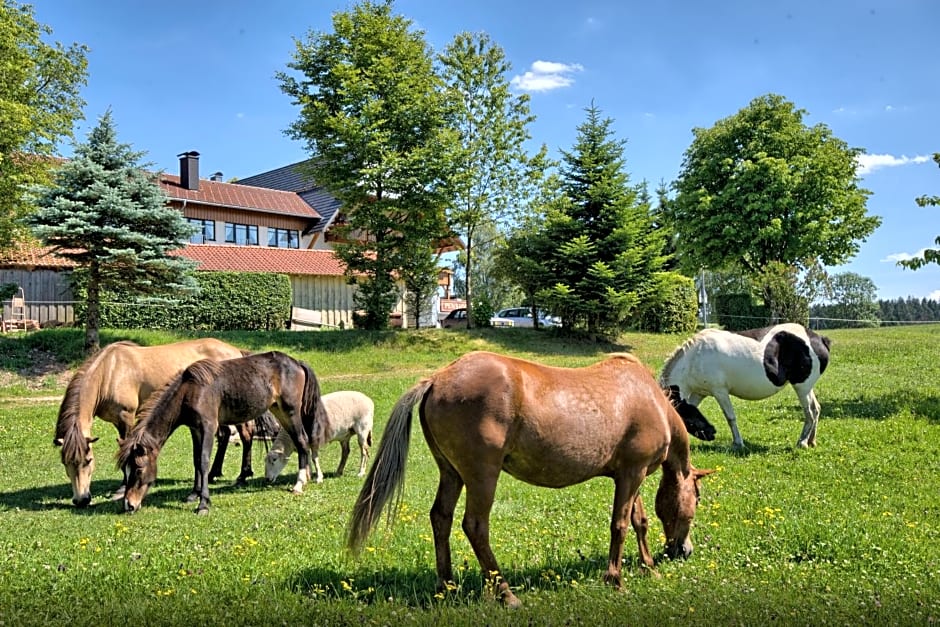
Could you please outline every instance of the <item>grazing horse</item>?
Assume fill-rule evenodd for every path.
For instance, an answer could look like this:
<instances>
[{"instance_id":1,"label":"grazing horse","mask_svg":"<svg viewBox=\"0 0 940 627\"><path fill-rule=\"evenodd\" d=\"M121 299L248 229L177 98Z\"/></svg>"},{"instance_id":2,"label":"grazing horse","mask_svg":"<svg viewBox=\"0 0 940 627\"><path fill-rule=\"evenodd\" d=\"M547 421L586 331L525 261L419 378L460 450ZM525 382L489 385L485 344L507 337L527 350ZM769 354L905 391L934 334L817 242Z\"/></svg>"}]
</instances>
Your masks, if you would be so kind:
<instances>
[{"instance_id":1,"label":"grazing horse","mask_svg":"<svg viewBox=\"0 0 940 627\"><path fill-rule=\"evenodd\" d=\"M310 366L281 352L273 351L225 361L202 360L191 365L150 398L141 410L138 422L120 445L117 462L124 472L126 488L123 508L129 512L137 511L157 476L157 460L162 447L176 428L185 425L190 429L193 445L194 487L186 502L199 501L196 513L206 514L210 503L207 477L214 435L220 426L243 423L260 417L269 410L292 438L298 452L299 466L297 492L308 477L308 446L321 446L329 430L329 420L321 400L319 384Z\"/></svg>"},{"instance_id":2,"label":"grazing horse","mask_svg":"<svg viewBox=\"0 0 940 627\"><path fill-rule=\"evenodd\" d=\"M337 441L341 444L341 458L335 476L342 476L350 451L351 436L356 435L360 451L360 468L357 476L361 477L365 475L372 438L374 411L374 402L365 394L355 391L340 391L323 395L322 400L330 420L331 432L327 437L327 443ZM282 430L278 434L266 456L265 475L269 482L274 482L285 466L295 449L291 437L286 431ZM323 475L317 450L311 450L318 483L322 483Z\"/></svg>"},{"instance_id":3,"label":"grazing horse","mask_svg":"<svg viewBox=\"0 0 940 627\"><path fill-rule=\"evenodd\" d=\"M684 402L695 408L706 396L713 396L721 407L732 433L734 446L740 448L745 445L738 429L730 396L751 400L760 400L775 394L789 383L795 390L804 413L804 425L796 446L803 448L815 446L820 407L813 389L817 381L828 365L831 340L793 322L736 333L706 328L681 345L667 360L660 376L660 383L670 391L673 402Z\"/></svg>"},{"instance_id":4,"label":"grazing horse","mask_svg":"<svg viewBox=\"0 0 940 627\"><path fill-rule=\"evenodd\" d=\"M91 437L93 417L97 416L115 425L120 439L124 438L135 422L137 410L154 391L161 388L187 366L201 359L223 360L240 357L247 353L238 348L213 338L204 338L144 348L130 341L121 341L110 344L86 360L71 378L60 405L53 444L61 448L61 459L72 486L74 506L85 507L91 502L91 477L95 466L92 445L98 438ZM252 475L250 450L251 434L250 425L244 425L239 431L243 444L242 469L239 479L243 480ZM123 484L114 498L121 498ZM216 459L221 471L221 458Z\"/></svg>"},{"instance_id":5,"label":"grazing horse","mask_svg":"<svg viewBox=\"0 0 940 627\"><path fill-rule=\"evenodd\" d=\"M647 544L648 521L639 492L644 479L661 467L662 476L656 498L656 512L664 527L668 557L691 555L690 529L699 498L699 479L712 471L693 469L690 460L688 435L677 413L647 368L631 355L619 354L586 368L551 367L489 352L470 352L412 387L394 405L371 469L353 509L347 532L347 547L357 553L388 502L396 496L389 521L400 503L414 407L418 406L423 434L440 471L439 485L430 516L435 546L438 588L444 590L453 579L449 538L456 504L463 488L467 487L463 529L479 561L484 578L496 585L498 598L510 608L521 605L502 576L489 542L489 518L501 470L532 485L555 488L567 487L601 475L614 479L614 495L609 558L604 580L618 588L622 585L621 562L628 524L633 524L643 568L655 566Z\"/></svg>"}]
</instances>

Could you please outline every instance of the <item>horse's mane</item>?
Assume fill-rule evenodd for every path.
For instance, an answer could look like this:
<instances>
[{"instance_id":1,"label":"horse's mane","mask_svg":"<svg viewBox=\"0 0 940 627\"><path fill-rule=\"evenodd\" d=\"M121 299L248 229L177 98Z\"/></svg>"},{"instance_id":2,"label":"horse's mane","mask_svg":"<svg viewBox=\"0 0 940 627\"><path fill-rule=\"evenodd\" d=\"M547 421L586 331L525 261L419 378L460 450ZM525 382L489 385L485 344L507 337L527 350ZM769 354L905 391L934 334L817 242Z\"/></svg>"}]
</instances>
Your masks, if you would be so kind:
<instances>
[{"instance_id":1,"label":"horse's mane","mask_svg":"<svg viewBox=\"0 0 940 627\"><path fill-rule=\"evenodd\" d=\"M139 346L133 342L125 340L112 343L88 358L81 364L69 382L59 409L55 432L56 441L61 441L63 461L81 462L85 454L85 436L79 423L80 417L81 399L86 383L96 384L100 382L101 371L99 367L103 359L110 356L118 347Z\"/></svg>"},{"instance_id":2,"label":"horse's mane","mask_svg":"<svg viewBox=\"0 0 940 627\"><path fill-rule=\"evenodd\" d=\"M182 376L182 380L187 381L191 381L200 386L205 386L210 384L216 379L223 369L222 363L211 359L203 359L192 364L183 371Z\"/></svg>"},{"instance_id":3,"label":"horse's mane","mask_svg":"<svg viewBox=\"0 0 940 627\"><path fill-rule=\"evenodd\" d=\"M694 335L674 350L672 354L667 358L660 376L660 383L663 388L667 387L673 370L677 362L695 345L701 342L702 338L711 333L718 331L717 329L704 329Z\"/></svg>"}]
</instances>

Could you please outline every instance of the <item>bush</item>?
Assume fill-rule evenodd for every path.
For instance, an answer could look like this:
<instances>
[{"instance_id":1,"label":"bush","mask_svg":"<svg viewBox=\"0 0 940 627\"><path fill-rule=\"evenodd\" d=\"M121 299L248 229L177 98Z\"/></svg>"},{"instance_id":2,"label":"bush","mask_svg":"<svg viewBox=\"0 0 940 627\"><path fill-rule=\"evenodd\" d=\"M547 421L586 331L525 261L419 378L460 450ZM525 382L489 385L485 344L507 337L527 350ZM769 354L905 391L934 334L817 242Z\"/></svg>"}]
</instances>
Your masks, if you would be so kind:
<instances>
[{"instance_id":1,"label":"bush","mask_svg":"<svg viewBox=\"0 0 940 627\"><path fill-rule=\"evenodd\" d=\"M713 311L716 315L718 324L727 330L734 331L756 328L768 325L770 320L770 315L767 307L758 303L748 294L720 294L712 299Z\"/></svg>"},{"instance_id":2,"label":"bush","mask_svg":"<svg viewBox=\"0 0 940 627\"><path fill-rule=\"evenodd\" d=\"M223 272L196 272L194 276L200 289L197 294L185 296L175 301L156 299L140 300L120 294L109 293L102 296L100 327L107 328L181 329L207 331L236 330L276 330L285 328L291 314L292 294L289 277L282 274ZM76 319L84 324L85 305L81 302L76 308Z\"/></svg>"},{"instance_id":3,"label":"bush","mask_svg":"<svg viewBox=\"0 0 940 627\"><path fill-rule=\"evenodd\" d=\"M660 272L653 275L654 286L640 303L637 324L639 330L660 333L688 333L697 329L697 319L698 303L694 280L674 272Z\"/></svg>"}]
</instances>

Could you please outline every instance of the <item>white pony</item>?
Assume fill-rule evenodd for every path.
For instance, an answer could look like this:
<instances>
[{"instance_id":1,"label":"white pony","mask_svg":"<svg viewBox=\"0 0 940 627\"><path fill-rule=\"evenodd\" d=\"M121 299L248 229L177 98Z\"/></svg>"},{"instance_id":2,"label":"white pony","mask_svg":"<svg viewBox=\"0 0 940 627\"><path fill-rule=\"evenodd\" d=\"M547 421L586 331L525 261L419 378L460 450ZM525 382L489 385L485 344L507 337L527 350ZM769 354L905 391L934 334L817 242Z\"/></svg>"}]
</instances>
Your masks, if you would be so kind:
<instances>
[{"instance_id":1,"label":"white pony","mask_svg":"<svg viewBox=\"0 0 940 627\"><path fill-rule=\"evenodd\" d=\"M341 459L335 475L342 476L350 450L350 439L354 433L357 437L361 455L361 461L358 476L363 477L366 471L369 449L372 443L372 433L374 413L374 402L366 395L356 391L340 391L323 395L321 398L329 418L332 430L325 442L339 441L342 449ZM269 482L275 481L287 463L295 448L290 436L285 430L280 430L270 450L266 456L265 475ZM317 450L311 449L311 454L316 471L316 483L322 483L323 477ZM294 488L295 493L303 489L300 480Z\"/></svg>"},{"instance_id":2,"label":"white pony","mask_svg":"<svg viewBox=\"0 0 940 627\"><path fill-rule=\"evenodd\" d=\"M750 400L764 399L774 394L790 383L796 392L804 413L804 425L796 446L803 448L816 446L816 432L820 409L813 387L828 365L830 340L798 324L788 323L735 333L714 329L703 330L679 347L666 361L659 381L675 401L682 400L695 407L707 396L713 396L721 407L732 433L734 446L739 448L745 445L736 425L736 416L729 396Z\"/></svg>"}]
</instances>

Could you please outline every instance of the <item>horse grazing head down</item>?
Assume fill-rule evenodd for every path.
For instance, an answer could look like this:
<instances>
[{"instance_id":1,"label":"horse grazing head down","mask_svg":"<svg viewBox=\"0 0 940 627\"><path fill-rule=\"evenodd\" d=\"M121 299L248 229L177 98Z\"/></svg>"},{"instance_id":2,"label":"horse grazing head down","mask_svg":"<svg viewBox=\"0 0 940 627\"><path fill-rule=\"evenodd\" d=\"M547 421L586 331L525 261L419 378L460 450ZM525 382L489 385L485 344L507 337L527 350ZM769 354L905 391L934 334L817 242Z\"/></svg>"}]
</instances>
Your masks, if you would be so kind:
<instances>
[{"instance_id":1,"label":"horse grazing head down","mask_svg":"<svg viewBox=\"0 0 940 627\"><path fill-rule=\"evenodd\" d=\"M121 441L118 456L118 465L123 469L125 489L123 504L126 512L133 513L140 509L143 500L150 488L155 483L157 476L157 461L160 449L148 434L143 432L133 433Z\"/></svg>"},{"instance_id":2,"label":"horse grazing head down","mask_svg":"<svg viewBox=\"0 0 940 627\"><path fill-rule=\"evenodd\" d=\"M690 535L692 524L700 498L700 479L715 471L711 469L698 469L691 467L688 471L668 472L664 464L662 476L655 500L655 512L662 523L666 540L665 553L671 560L679 557L687 558L692 554L693 548Z\"/></svg>"},{"instance_id":3,"label":"horse grazing head down","mask_svg":"<svg viewBox=\"0 0 940 627\"><path fill-rule=\"evenodd\" d=\"M678 386L673 385L666 388L666 394L682 420L689 434L704 441L711 441L715 439L716 435L716 428L707 419L698 408L681 398L681 394Z\"/></svg>"},{"instance_id":4,"label":"horse grazing head down","mask_svg":"<svg viewBox=\"0 0 940 627\"><path fill-rule=\"evenodd\" d=\"M77 431L73 430L64 432L62 436L56 437L53 441L54 446L61 447L61 459L72 487L73 495L72 501L75 506L81 508L87 507L91 501L91 479L95 466L95 461L91 446L99 438L85 436Z\"/></svg>"}]
</instances>

